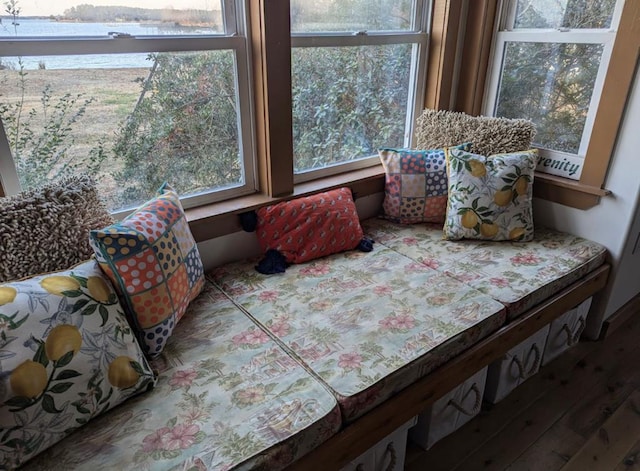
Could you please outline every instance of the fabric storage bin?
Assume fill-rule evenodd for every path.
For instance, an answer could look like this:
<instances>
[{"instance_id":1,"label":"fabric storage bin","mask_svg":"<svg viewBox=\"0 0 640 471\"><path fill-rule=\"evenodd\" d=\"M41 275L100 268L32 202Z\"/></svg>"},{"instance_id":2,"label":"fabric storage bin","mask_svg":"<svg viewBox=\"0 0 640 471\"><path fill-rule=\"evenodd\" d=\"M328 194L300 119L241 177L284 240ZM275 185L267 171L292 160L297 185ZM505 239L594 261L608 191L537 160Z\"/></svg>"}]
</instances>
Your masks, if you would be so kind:
<instances>
[{"instance_id":1,"label":"fabric storage bin","mask_svg":"<svg viewBox=\"0 0 640 471\"><path fill-rule=\"evenodd\" d=\"M480 411L487 372L487 367L486 366L436 401L427 409L419 415L417 425L409 430L409 438L420 447L427 450L438 441L456 430L474 417Z\"/></svg>"},{"instance_id":2,"label":"fabric storage bin","mask_svg":"<svg viewBox=\"0 0 640 471\"><path fill-rule=\"evenodd\" d=\"M545 365L578 342L586 324L586 318L592 302L592 298L590 297L574 308L568 311L551 323L548 337L543 356L542 365Z\"/></svg>"},{"instance_id":3,"label":"fabric storage bin","mask_svg":"<svg viewBox=\"0 0 640 471\"><path fill-rule=\"evenodd\" d=\"M404 468L404 462L406 453L407 433L409 428L415 425L418 417L414 417L386 437L350 463L342 468L341 471L402 471Z\"/></svg>"},{"instance_id":4,"label":"fabric storage bin","mask_svg":"<svg viewBox=\"0 0 640 471\"><path fill-rule=\"evenodd\" d=\"M541 365L546 342L551 325L546 326L510 350L500 359L489 365L484 396L485 400L494 404L500 401L519 385L538 372Z\"/></svg>"}]
</instances>

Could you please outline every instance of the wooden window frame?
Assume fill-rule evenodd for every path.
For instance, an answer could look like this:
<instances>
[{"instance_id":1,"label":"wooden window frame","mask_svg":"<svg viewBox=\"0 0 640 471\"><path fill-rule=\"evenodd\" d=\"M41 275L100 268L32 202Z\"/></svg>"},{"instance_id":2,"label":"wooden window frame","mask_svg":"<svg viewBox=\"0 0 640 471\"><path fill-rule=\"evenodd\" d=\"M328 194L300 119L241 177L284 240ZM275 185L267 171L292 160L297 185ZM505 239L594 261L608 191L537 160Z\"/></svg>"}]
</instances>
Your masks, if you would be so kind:
<instances>
[{"instance_id":1,"label":"wooden window frame","mask_svg":"<svg viewBox=\"0 0 640 471\"><path fill-rule=\"evenodd\" d=\"M581 178L577 181L537 172L534 188L534 196L580 209L588 209L598 204L601 197L610 194L604 187L610 162L615 148L618 132L636 71L640 49L640 4L633 0L625 0L622 12L592 129ZM479 0L468 3L466 33L462 47L462 62L464 66L464 80L460 81L453 109L475 115L481 112L497 17L499 0Z\"/></svg>"}]
</instances>

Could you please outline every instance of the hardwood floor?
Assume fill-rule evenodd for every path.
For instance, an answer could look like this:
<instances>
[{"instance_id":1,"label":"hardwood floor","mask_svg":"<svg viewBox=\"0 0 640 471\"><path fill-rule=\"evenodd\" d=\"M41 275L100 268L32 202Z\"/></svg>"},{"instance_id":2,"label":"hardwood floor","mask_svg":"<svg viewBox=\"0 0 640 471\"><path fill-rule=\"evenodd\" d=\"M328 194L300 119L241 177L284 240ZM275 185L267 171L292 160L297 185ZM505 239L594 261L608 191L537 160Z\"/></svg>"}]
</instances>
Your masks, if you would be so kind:
<instances>
[{"instance_id":1,"label":"hardwood floor","mask_svg":"<svg viewBox=\"0 0 640 471\"><path fill-rule=\"evenodd\" d=\"M480 414L456 432L436 444L427 452L410 443L404 468L409 471L501 471L623 471L640 470L640 312L601 342L582 342L541 369L539 373L514 390L511 394L494 406L485 404Z\"/></svg>"}]
</instances>

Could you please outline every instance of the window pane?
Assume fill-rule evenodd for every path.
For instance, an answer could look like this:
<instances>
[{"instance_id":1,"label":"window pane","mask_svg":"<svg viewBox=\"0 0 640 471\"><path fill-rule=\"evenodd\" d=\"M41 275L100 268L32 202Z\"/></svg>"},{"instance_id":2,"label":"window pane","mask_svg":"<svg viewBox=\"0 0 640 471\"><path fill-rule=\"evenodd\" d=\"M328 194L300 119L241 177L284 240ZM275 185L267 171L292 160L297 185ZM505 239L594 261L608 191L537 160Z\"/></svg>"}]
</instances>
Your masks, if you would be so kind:
<instances>
[{"instance_id":1,"label":"window pane","mask_svg":"<svg viewBox=\"0 0 640 471\"><path fill-rule=\"evenodd\" d=\"M515 28L610 28L616 0L592 0L588 1L580 0L517 0Z\"/></svg>"},{"instance_id":2,"label":"window pane","mask_svg":"<svg viewBox=\"0 0 640 471\"><path fill-rule=\"evenodd\" d=\"M221 0L184 0L172 3L174 7L158 7L156 0L140 0L118 1L119 6L109 6L89 5L81 0L60 0L45 2L37 0L13 0L3 3L2 18L0 25L0 36L6 37L49 36L53 37L74 36L103 36L113 31L136 35L165 35L208 34L223 33L223 28Z\"/></svg>"},{"instance_id":3,"label":"window pane","mask_svg":"<svg viewBox=\"0 0 640 471\"><path fill-rule=\"evenodd\" d=\"M374 2L370 0L325 0L321 1L297 0L291 0L291 32L346 31L406 30L411 30L412 11L414 0L378 0Z\"/></svg>"},{"instance_id":4,"label":"window pane","mask_svg":"<svg viewBox=\"0 0 640 471\"><path fill-rule=\"evenodd\" d=\"M293 48L292 55L294 165L296 172L328 166L377 154L377 147L402 147L404 142L412 45L402 45L322 48Z\"/></svg>"},{"instance_id":5,"label":"window pane","mask_svg":"<svg viewBox=\"0 0 640 471\"><path fill-rule=\"evenodd\" d=\"M184 197L238 185L244 183L240 154L233 51L223 50L194 53L138 55L138 67L121 67L118 55L112 55L110 68L88 69L84 64L92 60L91 56L69 56L67 60L75 59L75 68L48 68L48 58L30 58L30 61L41 61L47 68L32 70L20 66L0 70L0 117L5 127L21 184L25 190L58 177L79 172L94 174L112 211L135 206L151 196L164 181L170 182Z\"/></svg>"},{"instance_id":6,"label":"window pane","mask_svg":"<svg viewBox=\"0 0 640 471\"><path fill-rule=\"evenodd\" d=\"M578 152L601 58L603 46L598 44L523 43L507 41L498 98L496 115L511 118L529 118L536 124L537 132L535 140L537 146L577 154Z\"/></svg>"}]
</instances>

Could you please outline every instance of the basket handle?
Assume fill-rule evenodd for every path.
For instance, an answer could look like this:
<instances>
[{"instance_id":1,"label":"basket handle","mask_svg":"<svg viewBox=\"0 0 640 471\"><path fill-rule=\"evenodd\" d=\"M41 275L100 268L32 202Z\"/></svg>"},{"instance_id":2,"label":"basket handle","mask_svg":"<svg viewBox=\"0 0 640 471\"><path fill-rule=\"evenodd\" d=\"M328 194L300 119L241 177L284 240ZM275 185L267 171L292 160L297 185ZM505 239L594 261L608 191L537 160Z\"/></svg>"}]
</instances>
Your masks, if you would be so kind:
<instances>
[{"instance_id":1,"label":"basket handle","mask_svg":"<svg viewBox=\"0 0 640 471\"><path fill-rule=\"evenodd\" d=\"M393 441L388 443L385 452L385 456L382 462L383 464L387 456L389 456L389 463L385 470L386 471L392 471L396 468L397 462L397 454L394 445Z\"/></svg>"},{"instance_id":2,"label":"basket handle","mask_svg":"<svg viewBox=\"0 0 640 471\"><path fill-rule=\"evenodd\" d=\"M534 343L528 353L526 359L527 364L532 352L534 353L534 360L532 365L528 372L525 372L525 367L517 356L512 357L512 365L516 365L518 372L517 379L525 380L532 376L536 371L540 361L541 357L541 353L538 346Z\"/></svg>"},{"instance_id":3,"label":"basket handle","mask_svg":"<svg viewBox=\"0 0 640 471\"><path fill-rule=\"evenodd\" d=\"M585 321L583 317L578 317L579 327L573 334L567 323L563 324L562 331L566 332L567 338L566 344L569 348L574 345L578 342L583 331L586 325Z\"/></svg>"},{"instance_id":4,"label":"basket handle","mask_svg":"<svg viewBox=\"0 0 640 471\"><path fill-rule=\"evenodd\" d=\"M470 410L466 409L464 406L454 399L450 399L447 404L453 407L461 413L468 416L472 416L476 414L479 410L481 405L481 394L478 387L475 381L471 386L469 390L462 399L464 400L472 391L475 395L475 401L472 409Z\"/></svg>"}]
</instances>

